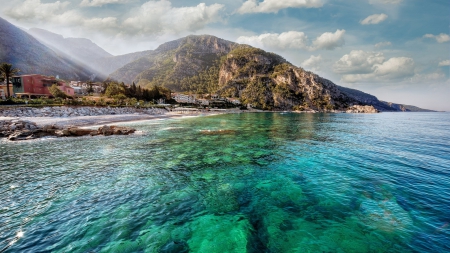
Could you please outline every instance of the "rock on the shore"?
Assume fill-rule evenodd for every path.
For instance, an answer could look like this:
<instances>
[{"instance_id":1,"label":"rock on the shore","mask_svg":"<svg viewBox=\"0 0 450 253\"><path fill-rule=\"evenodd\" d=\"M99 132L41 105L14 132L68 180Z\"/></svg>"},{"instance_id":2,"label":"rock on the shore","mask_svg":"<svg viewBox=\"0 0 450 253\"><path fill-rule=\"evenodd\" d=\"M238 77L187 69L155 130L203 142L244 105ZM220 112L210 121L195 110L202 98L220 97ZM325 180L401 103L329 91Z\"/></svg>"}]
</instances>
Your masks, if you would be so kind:
<instances>
[{"instance_id":1,"label":"rock on the shore","mask_svg":"<svg viewBox=\"0 0 450 253\"><path fill-rule=\"evenodd\" d=\"M367 106L358 105L354 105L350 107L346 110L346 113L379 113L379 111L372 106L366 105Z\"/></svg>"},{"instance_id":2,"label":"rock on the shore","mask_svg":"<svg viewBox=\"0 0 450 253\"><path fill-rule=\"evenodd\" d=\"M108 136L111 135L127 135L131 134L135 132L134 128L127 127L113 126L104 126L99 128L98 130L86 129L75 127L59 128L54 125L45 125L42 127L37 126L34 122L15 120L4 120L0 122L0 137L7 137L9 141L14 141L27 140L39 138L47 136L64 137L71 137L91 135L91 136L102 135Z\"/></svg>"},{"instance_id":3,"label":"rock on the shore","mask_svg":"<svg viewBox=\"0 0 450 253\"><path fill-rule=\"evenodd\" d=\"M109 135L127 135L131 134L135 132L135 129L127 127L111 126L110 127L105 125L105 126L99 128L98 130L98 134Z\"/></svg>"},{"instance_id":4,"label":"rock on the shore","mask_svg":"<svg viewBox=\"0 0 450 253\"><path fill-rule=\"evenodd\" d=\"M6 108L4 109L0 108L0 116L9 117L61 117L68 118L66 117L87 116L110 115L141 113L143 114L156 115L163 114L167 112L165 109L157 108L145 108L123 107L124 108L116 107L113 108L109 107L77 107L60 106L56 107L45 107L41 108L23 107Z\"/></svg>"}]
</instances>

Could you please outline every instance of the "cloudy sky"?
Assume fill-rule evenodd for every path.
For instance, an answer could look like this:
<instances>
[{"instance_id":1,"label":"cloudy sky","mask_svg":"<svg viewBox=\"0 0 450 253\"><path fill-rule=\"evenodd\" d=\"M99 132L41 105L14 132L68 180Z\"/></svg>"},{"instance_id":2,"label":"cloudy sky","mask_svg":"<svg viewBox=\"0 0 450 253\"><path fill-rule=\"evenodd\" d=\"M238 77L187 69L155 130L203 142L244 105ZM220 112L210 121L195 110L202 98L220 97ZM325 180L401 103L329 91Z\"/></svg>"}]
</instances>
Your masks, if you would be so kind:
<instances>
[{"instance_id":1,"label":"cloudy sky","mask_svg":"<svg viewBox=\"0 0 450 253\"><path fill-rule=\"evenodd\" d=\"M156 48L161 43L191 34L209 34L233 41L249 44L281 55L294 64L317 73L339 85L358 89L375 95L382 100L415 105L427 108L450 111L450 17L450 5L447 0L241 0L220 1L216 0L59 0L0 0L0 15L12 23L23 28L39 27L69 37L81 37L90 39L109 52L115 55Z\"/></svg>"}]
</instances>

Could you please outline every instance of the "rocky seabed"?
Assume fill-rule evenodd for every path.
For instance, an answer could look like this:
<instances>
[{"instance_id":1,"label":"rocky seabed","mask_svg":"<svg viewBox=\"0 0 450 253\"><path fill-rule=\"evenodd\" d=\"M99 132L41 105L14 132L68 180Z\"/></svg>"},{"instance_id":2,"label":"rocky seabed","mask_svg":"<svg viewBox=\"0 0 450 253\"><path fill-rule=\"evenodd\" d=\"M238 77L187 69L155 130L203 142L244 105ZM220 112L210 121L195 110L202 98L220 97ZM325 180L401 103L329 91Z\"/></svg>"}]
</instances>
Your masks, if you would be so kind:
<instances>
[{"instance_id":1,"label":"rocky seabed","mask_svg":"<svg viewBox=\"0 0 450 253\"><path fill-rule=\"evenodd\" d=\"M110 115L119 114L129 114L140 113L154 115L159 115L168 112L164 109L156 108L138 108L126 107L122 108L114 107L69 107L63 106L61 107L45 107L41 108L23 107L0 109L0 116L9 117L65 117L88 116Z\"/></svg>"}]
</instances>

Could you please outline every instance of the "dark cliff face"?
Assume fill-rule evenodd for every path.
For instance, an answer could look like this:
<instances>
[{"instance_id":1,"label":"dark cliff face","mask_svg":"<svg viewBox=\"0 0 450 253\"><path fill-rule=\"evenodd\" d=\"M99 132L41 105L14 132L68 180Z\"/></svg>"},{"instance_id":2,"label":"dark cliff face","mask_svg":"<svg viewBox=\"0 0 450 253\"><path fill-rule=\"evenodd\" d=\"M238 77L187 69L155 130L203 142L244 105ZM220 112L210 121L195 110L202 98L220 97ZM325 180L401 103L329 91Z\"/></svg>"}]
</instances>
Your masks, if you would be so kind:
<instances>
[{"instance_id":1,"label":"dark cliff face","mask_svg":"<svg viewBox=\"0 0 450 253\"><path fill-rule=\"evenodd\" d=\"M1 18L0 19L0 32L1 36L0 41L0 62L5 62L13 64L13 66L21 70L20 74L39 74L55 76L59 76L60 78L72 80L88 80L94 71L78 65L72 61L58 55L53 51L38 41L30 35Z\"/></svg>"}]
</instances>

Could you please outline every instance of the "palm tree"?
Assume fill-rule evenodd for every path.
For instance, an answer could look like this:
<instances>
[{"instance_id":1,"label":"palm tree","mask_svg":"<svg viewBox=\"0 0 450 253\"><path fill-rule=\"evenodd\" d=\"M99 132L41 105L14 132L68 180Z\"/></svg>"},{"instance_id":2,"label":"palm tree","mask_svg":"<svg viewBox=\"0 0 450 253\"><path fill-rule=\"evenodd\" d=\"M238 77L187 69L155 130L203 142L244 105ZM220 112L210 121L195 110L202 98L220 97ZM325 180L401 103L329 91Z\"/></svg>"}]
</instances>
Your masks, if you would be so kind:
<instances>
[{"instance_id":1,"label":"palm tree","mask_svg":"<svg viewBox=\"0 0 450 253\"><path fill-rule=\"evenodd\" d=\"M6 81L7 87L7 97L10 97L9 80L12 76L20 71L19 69L15 68L12 67L12 64L5 63L1 63L3 64L0 64L0 75L4 77Z\"/></svg>"}]
</instances>

